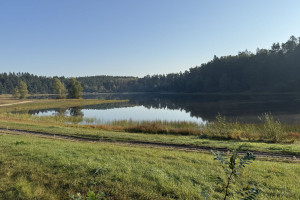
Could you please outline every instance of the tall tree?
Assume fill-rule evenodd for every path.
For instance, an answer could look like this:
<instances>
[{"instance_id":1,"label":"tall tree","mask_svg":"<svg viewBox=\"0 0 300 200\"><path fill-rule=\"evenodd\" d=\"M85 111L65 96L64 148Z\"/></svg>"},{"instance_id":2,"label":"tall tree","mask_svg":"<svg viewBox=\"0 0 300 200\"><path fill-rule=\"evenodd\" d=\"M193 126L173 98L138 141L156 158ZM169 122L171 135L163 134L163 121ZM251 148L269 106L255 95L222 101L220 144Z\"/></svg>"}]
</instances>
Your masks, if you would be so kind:
<instances>
[{"instance_id":1,"label":"tall tree","mask_svg":"<svg viewBox=\"0 0 300 200\"><path fill-rule=\"evenodd\" d=\"M55 77L53 81L53 85L52 86L54 91L57 95L57 99L65 99L66 97L66 89L64 84L56 77Z\"/></svg>"},{"instance_id":2,"label":"tall tree","mask_svg":"<svg viewBox=\"0 0 300 200\"><path fill-rule=\"evenodd\" d=\"M20 95L18 87L15 87L12 93L13 97L18 98L20 97Z\"/></svg>"},{"instance_id":3,"label":"tall tree","mask_svg":"<svg viewBox=\"0 0 300 200\"><path fill-rule=\"evenodd\" d=\"M26 98L28 95L28 91L26 83L24 81L20 81L18 88L19 94L20 94L19 98L22 99Z\"/></svg>"},{"instance_id":4,"label":"tall tree","mask_svg":"<svg viewBox=\"0 0 300 200\"><path fill-rule=\"evenodd\" d=\"M68 91L69 97L74 99L78 99L82 97L82 93L83 89L82 88L81 83L74 78L71 78L69 81Z\"/></svg>"}]
</instances>

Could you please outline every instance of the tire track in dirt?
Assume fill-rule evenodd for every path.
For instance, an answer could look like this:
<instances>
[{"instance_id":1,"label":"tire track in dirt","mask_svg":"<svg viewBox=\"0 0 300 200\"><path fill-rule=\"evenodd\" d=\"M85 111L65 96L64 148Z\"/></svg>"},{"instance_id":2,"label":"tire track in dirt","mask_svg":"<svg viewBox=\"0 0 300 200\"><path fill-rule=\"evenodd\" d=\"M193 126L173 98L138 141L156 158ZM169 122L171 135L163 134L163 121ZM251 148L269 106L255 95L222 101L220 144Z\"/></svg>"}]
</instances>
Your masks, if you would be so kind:
<instances>
[{"instance_id":1,"label":"tire track in dirt","mask_svg":"<svg viewBox=\"0 0 300 200\"><path fill-rule=\"evenodd\" d=\"M33 135L45 138L58 139L62 139L71 141L94 142L110 143L113 144L131 145L143 147L156 147L172 149L190 151L209 152L212 150L223 152L227 152L231 149L227 148L213 147L204 146L200 146L181 144L173 144L153 142L139 141L112 141L108 139L88 138L58 134L41 132L34 131L20 130L0 128L0 134L6 134L23 135L21 134ZM287 154L267 152L255 151L250 150L254 155L258 157L262 157L282 159L289 159L297 161L300 161L300 154ZM246 152L249 150L241 150L241 154Z\"/></svg>"}]
</instances>

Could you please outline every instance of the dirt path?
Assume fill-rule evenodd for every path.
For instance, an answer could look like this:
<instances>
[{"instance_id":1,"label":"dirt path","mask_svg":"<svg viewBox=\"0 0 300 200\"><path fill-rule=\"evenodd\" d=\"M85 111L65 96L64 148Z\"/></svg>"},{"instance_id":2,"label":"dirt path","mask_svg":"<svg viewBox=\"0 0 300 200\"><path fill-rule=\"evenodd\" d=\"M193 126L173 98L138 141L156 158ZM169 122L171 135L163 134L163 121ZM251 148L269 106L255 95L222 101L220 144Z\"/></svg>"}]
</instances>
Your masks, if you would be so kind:
<instances>
[{"instance_id":1,"label":"dirt path","mask_svg":"<svg viewBox=\"0 0 300 200\"><path fill-rule=\"evenodd\" d=\"M33 101L24 101L22 102L12 103L8 104L4 104L0 105L0 107L9 106L18 104L22 104L31 102Z\"/></svg>"},{"instance_id":2,"label":"dirt path","mask_svg":"<svg viewBox=\"0 0 300 200\"><path fill-rule=\"evenodd\" d=\"M222 148L202 146L197 146L181 144L171 144L151 142L135 141L124 142L120 141L110 141L106 139L102 139L84 138L80 137L63 135L50 133L47 133L32 131L17 130L0 128L0 134L4 134L25 135L34 135L45 138L58 139L62 139L72 141L94 142L109 143L127 145L131 145L145 147L156 147L172 149L190 151L209 152L212 150L216 150L222 152L226 152L230 150L227 148ZM267 152L255 151L251 151L252 153L258 157L262 157L274 159L284 159L293 160L296 162L300 162L300 154L286 154ZM248 150L243 150L242 153L247 151Z\"/></svg>"}]
</instances>

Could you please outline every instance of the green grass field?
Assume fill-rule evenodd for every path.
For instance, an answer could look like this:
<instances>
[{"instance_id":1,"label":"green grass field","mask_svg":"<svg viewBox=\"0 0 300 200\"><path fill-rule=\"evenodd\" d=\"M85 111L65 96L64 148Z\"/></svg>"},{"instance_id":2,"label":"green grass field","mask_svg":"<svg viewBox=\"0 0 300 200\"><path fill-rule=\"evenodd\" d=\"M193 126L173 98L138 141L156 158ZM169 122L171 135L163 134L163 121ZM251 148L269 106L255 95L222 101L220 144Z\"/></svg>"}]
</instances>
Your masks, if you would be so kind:
<instances>
[{"instance_id":1,"label":"green grass field","mask_svg":"<svg viewBox=\"0 0 300 200\"><path fill-rule=\"evenodd\" d=\"M222 169L210 154L169 150L158 148L145 148L112 144L77 142L40 138L32 136L27 136L0 134L0 199L69 199L69 196L79 192L84 195L90 190L97 192L104 192L107 199L201 199L201 190L208 190L211 194L212 199L218 199L222 198L221 187L216 182L218 176L223 176ZM243 171L241 178L233 187L237 190L239 185L258 184L265 190L260 194L259 199L300 199L299 183L300 165L295 163L273 162L257 160Z\"/></svg>"},{"instance_id":2,"label":"green grass field","mask_svg":"<svg viewBox=\"0 0 300 200\"><path fill-rule=\"evenodd\" d=\"M219 163L213 160L213 156L209 153L189 152L173 149L143 147L125 144L117 144L112 142L149 142L169 144L183 144L193 146L202 146L218 148L223 147L233 149L243 145L246 150L285 154L300 155L300 141L296 140L292 143L268 143L243 140L203 138L202 135L156 134L138 131L134 133L127 132L120 128L112 126L89 126L73 124L66 124L65 117L32 117L26 114L11 114L10 111L25 111L33 109L56 108L106 103L111 103L116 101L92 100L36 100L32 102L10 106L0 107L0 137L0 199L10 200L21 199L71 199L70 196L80 192L84 196L90 191L105 194L105 199L202 199L201 191L209 191L211 199L222 199L223 195L222 187L218 182L218 177L225 178L224 173ZM246 188L250 185L258 185L265 190L259 194L259 199L300 199L299 180L300 166L298 161L271 158L260 158L244 170L232 189L238 191ZM5 129L25 130L86 138L108 141L111 143L97 142L87 142L73 141L51 138L43 138L31 135L17 135L7 134ZM5 100L1 103L11 103L20 101ZM181 123L175 124L167 125L183 127Z\"/></svg>"},{"instance_id":3,"label":"green grass field","mask_svg":"<svg viewBox=\"0 0 300 200\"><path fill-rule=\"evenodd\" d=\"M65 125L49 122L51 123L41 122L27 121L29 120L3 119L0 118L0 128L35 131L47 133L51 133L63 135L75 136L81 138L89 138L110 141L128 142L132 141L137 142L153 142L169 144L181 144L198 146L217 147L236 148L243 145L245 150L280 153L285 154L289 154L300 155L300 143L298 140L292 144L269 143L259 142L254 142L234 140L223 140L205 139L198 136L191 136L169 135L154 134L134 133L130 133L119 131L111 131L86 127L78 125Z\"/></svg>"}]
</instances>

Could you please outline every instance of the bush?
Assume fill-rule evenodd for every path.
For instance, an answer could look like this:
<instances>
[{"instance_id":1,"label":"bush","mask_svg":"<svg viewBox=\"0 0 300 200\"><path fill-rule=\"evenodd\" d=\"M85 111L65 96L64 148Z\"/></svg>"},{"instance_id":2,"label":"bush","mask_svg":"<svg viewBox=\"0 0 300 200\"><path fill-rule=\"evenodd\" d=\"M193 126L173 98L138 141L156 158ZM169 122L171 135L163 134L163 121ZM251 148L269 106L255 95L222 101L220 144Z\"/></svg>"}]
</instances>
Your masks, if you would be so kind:
<instances>
[{"instance_id":1,"label":"bush","mask_svg":"<svg viewBox=\"0 0 300 200\"><path fill-rule=\"evenodd\" d=\"M271 113L266 113L259 117L259 119L263 122L264 122L262 129L259 131L260 137L260 139L265 140L269 140L273 142L281 142L285 139L286 139L287 134L284 131L280 122L280 121L274 119Z\"/></svg>"},{"instance_id":2,"label":"bush","mask_svg":"<svg viewBox=\"0 0 300 200\"><path fill-rule=\"evenodd\" d=\"M247 189L244 189L237 191L231 186L241 174L242 170L248 165L252 163L252 161L256 158L251 152L247 152L244 156L240 156L239 152L243 146L241 146L236 150L231 151L226 154L216 151L211 151L214 155L214 160L219 161L224 171L225 179L220 176L217 177L218 183L222 185L222 190L224 194L224 200L229 199L229 196L233 198L238 195L241 197L239 198L245 200L252 199L256 199L258 196L260 191L264 191L260 187L247 185ZM209 200L209 193L204 189L201 194L205 200Z\"/></svg>"},{"instance_id":3,"label":"bush","mask_svg":"<svg viewBox=\"0 0 300 200\"><path fill-rule=\"evenodd\" d=\"M212 123L207 123L205 127L204 133L205 133L209 136L213 137L214 138L222 138L231 139L232 137L232 129L231 125L227 122L226 123L226 118L219 114L216 117L216 121Z\"/></svg>"},{"instance_id":4,"label":"bush","mask_svg":"<svg viewBox=\"0 0 300 200\"><path fill-rule=\"evenodd\" d=\"M245 138L249 140L250 141L256 141L261 138L260 137L259 134L257 130L257 125L251 124L244 124L242 128L243 130L242 134L241 134L243 138Z\"/></svg>"}]
</instances>

